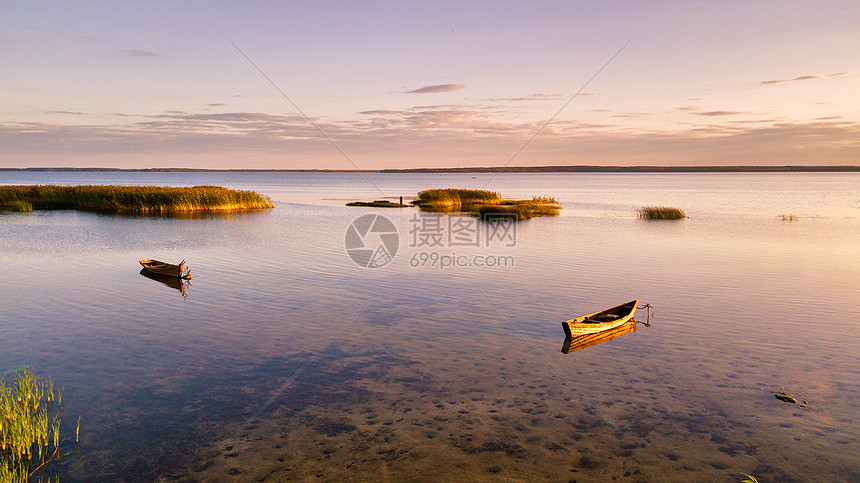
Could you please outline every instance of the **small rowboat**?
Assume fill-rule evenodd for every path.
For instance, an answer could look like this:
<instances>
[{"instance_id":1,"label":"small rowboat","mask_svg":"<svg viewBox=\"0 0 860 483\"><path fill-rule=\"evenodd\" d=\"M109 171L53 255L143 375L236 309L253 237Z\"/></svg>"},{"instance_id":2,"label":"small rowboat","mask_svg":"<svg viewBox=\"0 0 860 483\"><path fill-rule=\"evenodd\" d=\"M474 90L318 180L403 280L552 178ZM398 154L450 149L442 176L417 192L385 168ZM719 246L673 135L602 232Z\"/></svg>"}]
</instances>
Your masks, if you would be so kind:
<instances>
[{"instance_id":1,"label":"small rowboat","mask_svg":"<svg viewBox=\"0 0 860 483\"><path fill-rule=\"evenodd\" d=\"M637 322L631 319L619 326L614 328L590 334L580 335L572 338L566 337L562 347L562 353L566 354L606 342L631 332L635 333Z\"/></svg>"},{"instance_id":2,"label":"small rowboat","mask_svg":"<svg viewBox=\"0 0 860 483\"><path fill-rule=\"evenodd\" d=\"M190 275L184 270L185 259L177 265L171 264L156 260L150 259L145 260L139 260L139 262L142 266L144 270L157 275L167 276L179 278L190 278Z\"/></svg>"},{"instance_id":3,"label":"small rowboat","mask_svg":"<svg viewBox=\"0 0 860 483\"><path fill-rule=\"evenodd\" d=\"M633 318L638 300L633 301L592 314L562 322L562 326L567 337L574 337L587 334L591 334L615 328L623 324Z\"/></svg>"}]
</instances>

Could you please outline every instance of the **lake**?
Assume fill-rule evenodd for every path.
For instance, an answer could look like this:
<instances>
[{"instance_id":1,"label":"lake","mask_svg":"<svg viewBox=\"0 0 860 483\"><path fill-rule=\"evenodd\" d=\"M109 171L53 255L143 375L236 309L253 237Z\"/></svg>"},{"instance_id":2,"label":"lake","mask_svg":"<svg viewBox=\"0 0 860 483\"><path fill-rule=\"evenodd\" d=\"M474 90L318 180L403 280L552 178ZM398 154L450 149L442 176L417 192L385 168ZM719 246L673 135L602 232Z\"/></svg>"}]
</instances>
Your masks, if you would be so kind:
<instances>
[{"instance_id":1,"label":"lake","mask_svg":"<svg viewBox=\"0 0 860 483\"><path fill-rule=\"evenodd\" d=\"M0 172L0 184L218 185L267 193L277 207L261 212L174 218L115 216L69 211L0 214L0 370L6 379L24 365L63 388L63 450L71 452L51 469L65 481L501 480L740 481L747 472L762 481L860 481L860 308L860 173L589 174L456 174ZM346 208L347 201L411 198L423 188L485 188L509 197L555 196L564 206L560 216L516 223L480 223L472 218L399 209ZM635 299L653 308L636 311L636 332L564 354L562 321ZM193 277L183 288L142 276L137 260L187 261ZM689 216L677 221L637 220L636 209L648 205L677 206ZM368 248L385 245L393 257L351 258L362 249L346 233L354 225ZM773 397L778 390L797 398L797 405ZM81 416L80 447L73 442L77 416Z\"/></svg>"}]
</instances>

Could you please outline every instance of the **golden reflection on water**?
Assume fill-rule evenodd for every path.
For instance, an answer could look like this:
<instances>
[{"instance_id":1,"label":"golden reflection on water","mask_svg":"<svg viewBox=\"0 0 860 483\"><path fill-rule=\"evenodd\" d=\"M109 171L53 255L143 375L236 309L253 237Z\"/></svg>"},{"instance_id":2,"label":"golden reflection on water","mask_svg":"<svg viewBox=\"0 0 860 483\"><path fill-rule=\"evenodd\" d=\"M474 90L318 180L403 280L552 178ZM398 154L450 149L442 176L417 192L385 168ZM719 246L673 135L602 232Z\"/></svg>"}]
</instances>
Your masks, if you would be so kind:
<instances>
[{"instance_id":1,"label":"golden reflection on water","mask_svg":"<svg viewBox=\"0 0 860 483\"><path fill-rule=\"evenodd\" d=\"M191 282L190 279L181 279L177 277L173 277L154 274L142 268L139 273L145 277L156 281L180 292L183 298L187 299L188 295L186 289L190 286Z\"/></svg>"},{"instance_id":2,"label":"golden reflection on water","mask_svg":"<svg viewBox=\"0 0 860 483\"><path fill-rule=\"evenodd\" d=\"M636 326L637 322L633 318L618 327L591 334L587 334L575 337L566 337L561 350L562 353L566 354L587 348L599 344L603 343L632 332L636 332Z\"/></svg>"}]
</instances>

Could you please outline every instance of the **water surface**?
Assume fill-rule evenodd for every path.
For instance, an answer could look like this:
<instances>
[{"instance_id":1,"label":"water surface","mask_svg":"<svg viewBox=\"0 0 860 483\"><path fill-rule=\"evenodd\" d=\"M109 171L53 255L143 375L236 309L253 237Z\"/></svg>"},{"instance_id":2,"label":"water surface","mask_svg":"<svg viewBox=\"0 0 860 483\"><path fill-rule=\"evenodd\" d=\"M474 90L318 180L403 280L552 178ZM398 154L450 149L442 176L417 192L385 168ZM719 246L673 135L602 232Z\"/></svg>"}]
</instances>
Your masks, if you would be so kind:
<instances>
[{"instance_id":1,"label":"water surface","mask_svg":"<svg viewBox=\"0 0 860 483\"><path fill-rule=\"evenodd\" d=\"M422 217L415 209L383 210L344 207L346 201L414 196L420 189L439 187L482 188L491 175L385 174L315 173L15 173L0 173L0 184L65 184L220 185L263 192L276 202L275 210L189 219L108 216L67 210L0 214L0 373L26 365L63 386L66 445L80 414L82 446L56 469L64 481L249 480L323 479L475 480L737 480L742 471L765 481L856 480L860 408L860 319L856 303L860 290L860 177L853 173L599 174L521 174L497 176L488 187L509 197L556 196L565 206L560 217L533 219L516 225L515 247L494 239L489 246L417 246L412 237ZM563 355L561 321L635 298L655 306L651 325L601 344ZM400 233L400 250L390 263L374 270L355 265L344 250L344 235L352 220L370 212L390 217ZM137 259L188 260L193 277L185 292L140 275ZM514 267L413 267L418 255L508 257ZM690 218L672 223L637 220L635 210L645 204L684 208ZM775 400L771 392L783 390L808 403L804 407ZM781 221L779 214L799 215L798 221ZM449 216L439 222L447 236Z\"/></svg>"}]
</instances>

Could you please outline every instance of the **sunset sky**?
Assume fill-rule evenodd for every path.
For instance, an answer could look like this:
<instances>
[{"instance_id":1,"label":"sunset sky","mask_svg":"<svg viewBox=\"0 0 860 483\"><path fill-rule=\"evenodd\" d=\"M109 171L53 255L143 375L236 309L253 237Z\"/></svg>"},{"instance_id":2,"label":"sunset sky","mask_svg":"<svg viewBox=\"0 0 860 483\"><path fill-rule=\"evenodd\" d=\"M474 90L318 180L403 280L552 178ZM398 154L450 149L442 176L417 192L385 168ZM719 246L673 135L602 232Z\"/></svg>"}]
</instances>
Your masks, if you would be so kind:
<instances>
[{"instance_id":1,"label":"sunset sky","mask_svg":"<svg viewBox=\"0 0 860 483\"><path fill-rule=\"evenodd\" d=\"M510 162L512 166L561 165L860 164L860 3L855 1L587 2L93 2L4 2L0 2L0 167L154 167L320 169L498 166L506 163L558 112L554 120ZM234 47L231 41L333 141L342 154ZM564 108L565 104L630 40L629 44Z\"/></svg>"}]
</instances>

